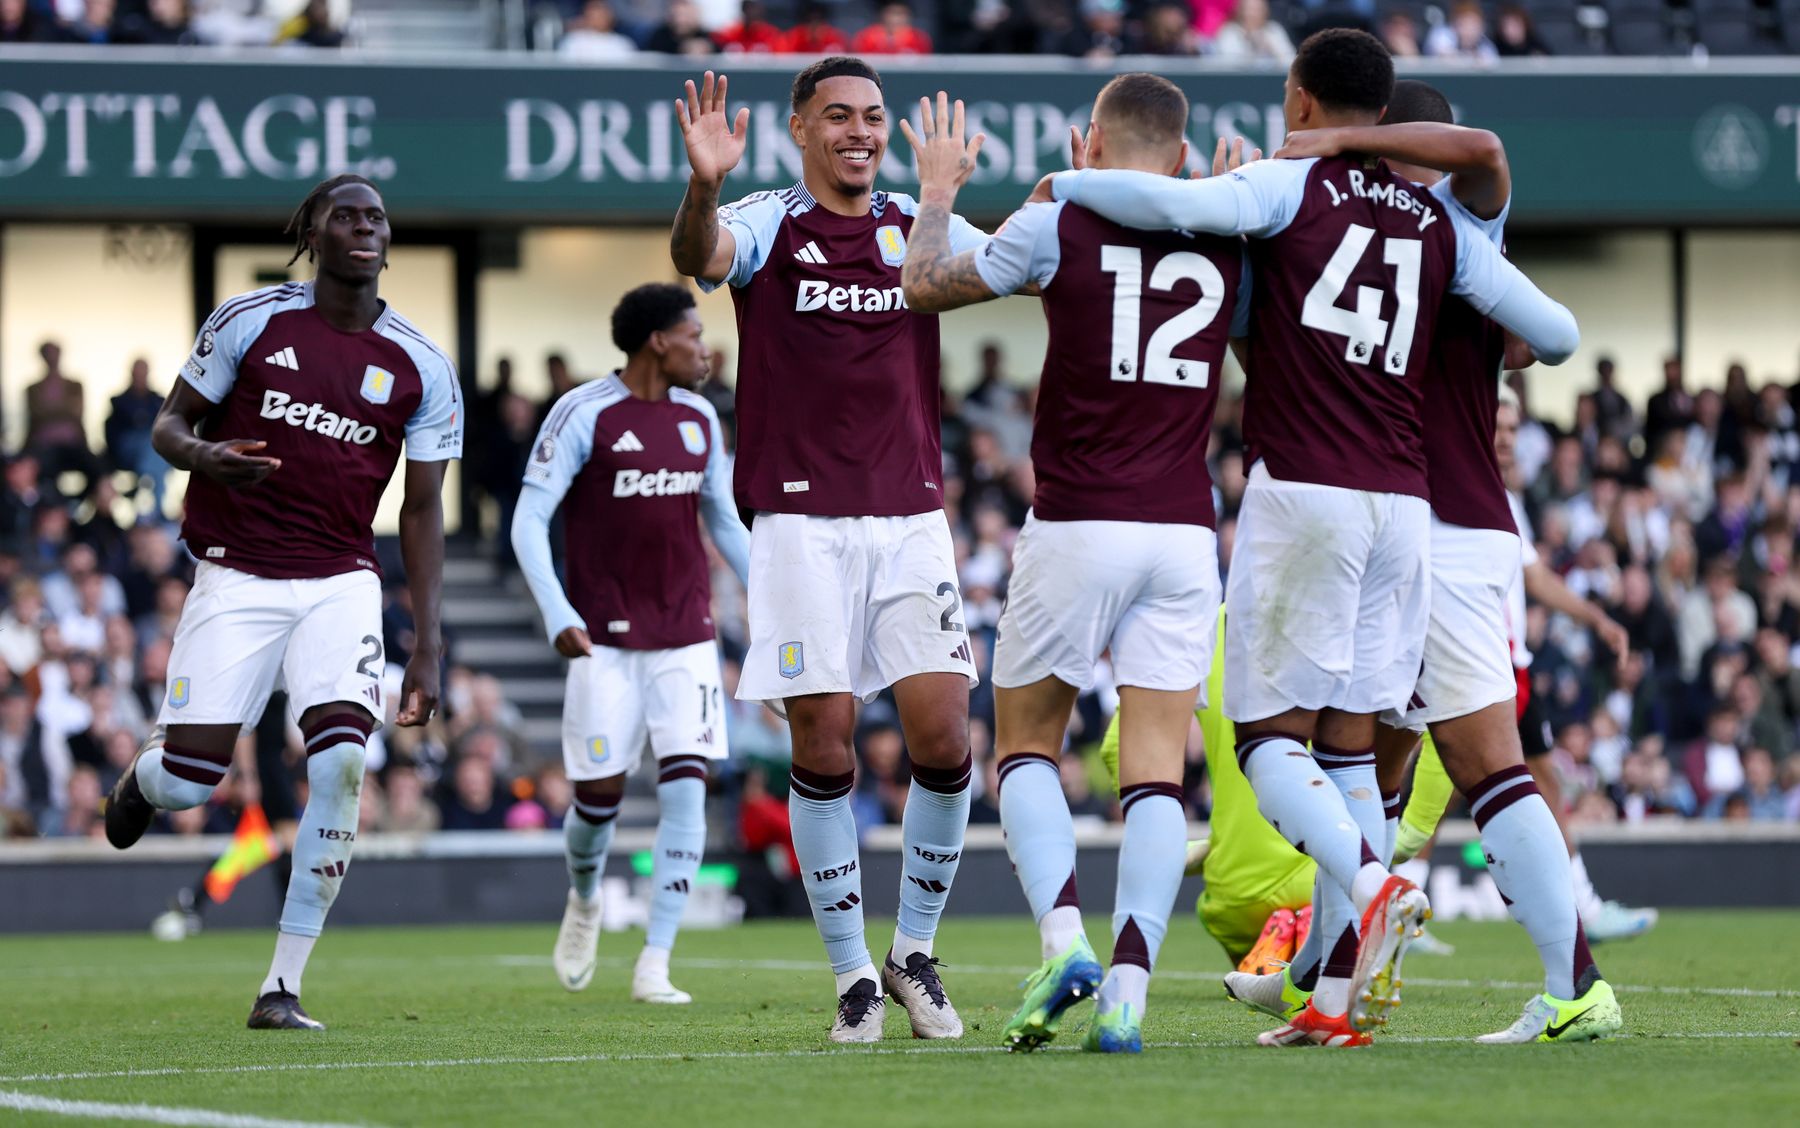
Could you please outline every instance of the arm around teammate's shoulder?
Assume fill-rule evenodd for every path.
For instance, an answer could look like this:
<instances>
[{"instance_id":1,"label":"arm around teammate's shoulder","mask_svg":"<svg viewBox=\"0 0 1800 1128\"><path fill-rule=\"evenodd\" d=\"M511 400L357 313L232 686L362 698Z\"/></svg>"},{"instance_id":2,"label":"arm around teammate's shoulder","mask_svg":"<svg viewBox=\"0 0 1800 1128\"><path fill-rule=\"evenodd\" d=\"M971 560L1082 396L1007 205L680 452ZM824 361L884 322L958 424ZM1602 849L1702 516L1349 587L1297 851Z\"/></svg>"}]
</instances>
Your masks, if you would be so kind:
<instances>
[{"instance_id":1,"label":"arm around teammate's shoulder","mask_svg":"<svg viewBox=\"0 0 1800 1128\"><path fill-rule=\"evenodd\" d=\"M1285 228L1297 212L1313 160L1264 160L1254 161L1223 175L1192 180L1127 169L1087 169L1054 174L1051 187L1054 199L1073 202L1121 225L1148 230L1185 230L1227 235L1268 236Z\"/></svg>"}]
</instances>

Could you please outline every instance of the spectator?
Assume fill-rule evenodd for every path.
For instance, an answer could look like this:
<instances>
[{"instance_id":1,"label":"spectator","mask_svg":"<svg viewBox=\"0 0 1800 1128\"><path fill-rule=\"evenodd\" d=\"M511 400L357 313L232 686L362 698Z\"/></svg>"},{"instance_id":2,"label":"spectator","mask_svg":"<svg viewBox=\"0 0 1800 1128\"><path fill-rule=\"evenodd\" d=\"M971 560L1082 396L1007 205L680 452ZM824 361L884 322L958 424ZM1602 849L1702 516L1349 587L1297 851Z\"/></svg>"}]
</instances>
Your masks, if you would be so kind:
<instances>
[{"instance_id":1,"label":"spectator","mask_svg":"<svg viewBox=\"0 0 1800 1128\"><path fill-rule=\"evenodd\" d=\"M27 0L0 0L0 43L30 43L43 42L53 37L52 30L37 12L33 11Z\"/></svg>"},{"instance_id":2,"label":"spectator","mask_svg":"<svg viewBox=\"0 0 1800 1128\"><path fill-rule=\"evenodd\" d=\"M144 11L128 15L119 21L118 42L162 46L191 46L200 42L192 30L188 0L148 0Z\"/></svg>"},{"instance_id":3,"label":"spectator","mask_svg":"<svg viewBox=\"0 0 1800 1128\"><path fill-rule=\"evenodd\" d=\"M1383 18L1381 25L1381 38L1395 58L1418 58L1423 54L1419 40L1417 23L1411 13L1403 9L1394 9Z\"/></svg>"},{"instance_id":4,"label":"spectator","mask_svg":"<svg viewBox=\"0 0 1800 1128\"><path fill-rule=\"evenodd\" d=\"M714 40L720 50L727 53L775 53L782 49L783 33L766 19L766 8L762 0L743 0L740 20L715 34Z\"/></svg>"},{"instance_id":5,"label":"spectator","mask_svg":"<svg viewBox=\"0 0 1800 1128\"><path fill-rule=\"evenodd\" d=\"M851 45L852 53L858 55L926 55L932 53L932 44L928 35L914 25L912 8L909 0L885 0L879 10L877 23L865 28L856 34Z\"/></svg>"},{"instance_id":6,"label":"spectator","mask_svg":"<svg viewBox=\"0 0 1800 1128\"><path fill-rule=\"evenodd\" d=\"M79 15L62 24L58 38L65 43L98 45L113 42L113 26L116 13L116 0L83 0Z\"/></svg>"},{"instance_id":7,"label":"spectator","mask_svg":"<svg viewBox=\"0 0 1800 1128\"><path fill-rule=\"evenodd\" d=\"M1750 747L1745 750L1741 758L1743 781L1739 788L1728 795L1723 794L1713 795L1702 816L1709 819L1730 818L1729 809L1734 802L1742 805L1742 818L1753 821L1784 821L1786 817L1787 799L1778 786L1774 761L1769 751L1760 747Z\"/></svg>"},{"instance_id":8,"label":"spectator","mask_svg":"<svg viewBox=\"0 0 1800 1128\"><path fill-rule=\"evenodd\" d=\"M1141 39L1136 48L1138 53L1165 56L1193 56L1199 54L1199 41L1192 23L1190 10L1185 3L1165 2L1152 7L1146 15Z\"/></svg>"},{"instance_id":9,"label":"spectator","mask_svg":"<svg viewBox=\"0 0 1800 1128\"><path fill-rule=\"evenodd\" d=\"M148 361L141 357L132 362L129 389L113 397L104 432L108 460L113 467L133 475L135 480L149 478L153 492L154 512L160 515L163 509L165 480L170 467L151 447L151 434L154 422L163 402L164 395L150 387Z\"/></svg>"},{"instance_id":10,"label":"spectator","mask_svg":"<svg viewBox=\"0 0 1800 1128\"><path fill-rule=\"evenodd\" d=\"M1062 48L1046 41L1066 36L1074 29L1073 4L1035 2L1031 0L940 0L937 7L942 49L949 54L1030 54L1041 50L1047 53L1063 53Z\"/></svg>"},{"instance_id":11,"label":"spectator","mask_svg":"<svg viewBox=\"0 0 1800 1128\"><path fill-rule=\"evenodd\" d=\"M1219 58L1235 60L1257 59L1278 62L1284 66L1293 60L1296 51L1284 27L1271 19L1267 0L1238 0L1234 18L1220 27L1212 45L1212 54Z\"/></svg>"},{"instance_id":12,"label":"spectator","mask_svg":"<svg viewBox=\"0 0 1800 1128\"><path fill-rule=\"evenodd\" d=\"M825 4L812 0L800 8L800 22L783 36L780 49L783 53L822 56L845 53L849 40L830 20L830 10Z\"/></svg>"},{"instance_id":13,"label":"spectator","mask_svg":"<svg viewBox=\"0 0 1800 1128\"><path fill-rule=\"evenodd\" d=\"M1662 754L1660 738L1652 738L1643 743L1627 757L1622 766L1620 780L1611 792L1622 818L1629 822L1641 822L1650 817L1667 816L1692 817L1699 808L1691 787L1684 776L1672 773L1668 759Z\"/></svg>"},{"instance_id":14,"label":"spectator","mask_svg":"<svg viewBox=\"0 0 1800 1128\"><path fill-rule=\"evenodd\" d=\"M23 687L15 684L0 692L0 789L0 808L19 813L35 828L58 807L51 755L47 753L42 726L37 721L30 697Z\"/></svg>"},{"instance_id":15,"label":"spectator","mask_svg":"<svg viewBox=\"0 0 1800 1128\"><path fill-rule=\"evenodd\" d=\"M1507 4L1500 8L1496 24L1494 43L1498 55L1502 57L1547 56L1553 53L1538 34L1527 10L1516 4Z\"/></svg>"},{"instance_id":16,"label":"spectator","mask_svg":"<svg viewBox=\"0 0 1800 1128\"><path fill-rule=\"evenodd\" d=\"M1431 30L1427 36L1424 47L1426 55L1441 58L1459 58L1484 63L1494 62L1499 54L1487 31L1485 15L1478 0L1459 0L1451 10L1448 20Z\"/></svg>"},{"instance_id":17,"label":"spectator","mask_svg":"<svg viewBox=\"0 0 1800 1128\"><path fill-rule=\"evenodd\" d=\"M1095 59L1110 59L1126 52L1124 0L1080 0L1080 26L1065 14L1060 15L1058 20L1046 26L1044 48L1046 52Z\"/></svg>"},{"instance_id":18,"label":"spectator","mask_svg":"<svg viewBox=\"0 0 1800 1128\"><path fill-rule=\"evenodd\" d=\"M495 739L490 734L471 746L455 763L449 789L440 801L442 830L504 830L512 799L499 784L488 741Z\"/></svg>"},{"instance_id":19,"label":"spectator","mask_svg":"<svg viewBox=\"0 0 1800 1128\"><path fill-rule=\"evenodd\" d=\"M716 48L701 25L699 8L693 0L669 0L662 23L652 32L644 49L654 52L695 56L711 55ZM503 361L506 371L506 390L510 392L510 361Z\"/></svg>"},{"instance_id":20,"label":"spectator","mask_svg":"<svg viewBox=\"0 0 1800 1128\"><path fill-rule=\"evenodd\" d=\"M1718 558L1706 565L1704 586L1689 593L1681 605L1677 623L1682 678L1689 681L1699 675L1701 656L1718 641L1747 644L1758 622L1754 601L1736 586L1736 567L1731 559Z\"/></svg>"},{"instance_id":21,"label":"spectator","mask_svg":"<svg viewBox=\"0 0 1800 1128\"><path fill-rule=\"evenodd\" d=\"M47 617L39 584L30 578L20 578L12 582L9 605L0 614L0 658L13 677L21 677L35 669L41 658L41 628Z\"/></svg>"},{"instance_id":22,"label":"spectator","mask_svg":"<svg viewBox=\"0 0 1800 1128\"><path fill-rule=\"evenodd\" d=\"M80 382L63 374L60 363L62 352L56 341L45 341L38 350L44 366L44 376L26 389L27 448L38 459L43 474L51 478L69 470L79 471L88 479L97 471L84 432L84 391Z\"/></svg>"},{"instance_id":23,"label":"spectator","mask_svg":"<svg viewBox=\"0 0 1800 1128\"><path fill-rule=\"evenodd\" d=\"M1738 715L1728 706L1720 706L1712 711L1707 721L1705 735L1691 744L1683 758L1683 770L1695 794L1703 804L1711 803L1714 797L1725 795L1742 787L1745 781L1743 762L1736 742L1739 723Z\"/></svg>"},{"instance_id":24,"label":"spectator","mask_svg":"<svg viewBox=\"0 0 1800 1128\"><path fill-rule=\"evenodd\" d=\"M441 817L436 805L427 794L424 781L416 765L408 760L389 764L385 777L386 805L380 825L382 831L396 833L421 834L434 832L441 827Z\"/></svg>"},{"instance_id":25,"label":"spectator","mask_svg":"<svg viewBox=\"0 0 1800 1128\"><path fill-rule=\"evenodd\" d=\"M636 53L637 45L629 37L617 31L617 16L608 0L587 0L578 16L566 22L563 36L558 45L558 51L567 57L588 60L613 60L625 58Z\"/></svg>"},{"instance_id":26,"label":"spectator","mask_svg":"<svg viewBox=\"0 0 1800 1128\"><path fill-rule=\"evenodd\" d=\"M337 48L343 45L344 35L334 24L331 16L329 0L308 0L304 9L279 27L274 38L277 44L287 43L316 48Z\"/></svg>"},{"instance_id":27,"label":"spectator","mask_svg":"<svg viewBox=\"0 0 1800 1128\"><path fill-rule=\"evenodd\" d=\"M97 575L101 590L100 609L104 615L123 614L126 609L123 587L116 577L99 572L99 557L92 545L76 542L67 542L66 531L63 535L65 545L61 555L61 570L46 577L41 585L44 602L50 615L58 620L74 612L80 604L80 584L86 577Z\"/></svg>"},{"instance_id":28,"label":"spectator","mask_svg":"<svg viewBox=\"0 0 1800 1128\"><path fill-rule=\"evenodd\" d=\"M1671 357L1664 361L1664 387L1648 399L1644 417L1644 439L1647 450L1660 451L1664 436L1673 431L1684 429L1695 419L1695 398L1685 389L1683 367L1679 358Z\"/></svg>"}]
</instances>

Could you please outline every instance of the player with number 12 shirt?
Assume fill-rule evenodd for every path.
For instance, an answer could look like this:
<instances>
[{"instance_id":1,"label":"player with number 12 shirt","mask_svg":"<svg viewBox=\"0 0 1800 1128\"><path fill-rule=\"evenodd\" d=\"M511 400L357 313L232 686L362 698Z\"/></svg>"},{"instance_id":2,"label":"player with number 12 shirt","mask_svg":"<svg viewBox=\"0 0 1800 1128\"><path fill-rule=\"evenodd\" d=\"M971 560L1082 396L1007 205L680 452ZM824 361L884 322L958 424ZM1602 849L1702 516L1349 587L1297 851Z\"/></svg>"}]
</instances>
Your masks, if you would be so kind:
<instances>
[{"instance_id":1,"label":"player with number 12 shirt","mask_svg":"<svg viewBox=\"0 0 1800 1128\"><path fill-rule=\"evenodd\" d=\"M952 253L947 223L957 190L972 170L980 138L964 146L961 102L951 114L941 93L937 112L925 106L920 153L921 209L905 274L906 297L914 308L944 311L1034 287L1041 294L1049 337L1033 434L1035 497L1014 553L1014 573L997 634L994 673L1001 818L1010 855L1036 919L1043 961L1003 1037L1010 1050L1032 1050L1056 1036L1065 1010L1093 996L1100 1009L1084 1043L1090 1051L1138 1052L1147 986L1184 868L1186 823L1181 787L1186 733L1212 657L1220 584L1207 447L1229 336L1247 309L1242 241L1214 234L1132 229L1072 202L1032 203L1013 214L983 250ZM1075 877L1075 838L1057 764L1072 707L1108 648L1122 701L1121 796L1125 817L1111 971L1105 975L1082 927ZM1188 103L1178 86L1152 74L1134 73L1113 79L1097 97L1085 153L1092 164L1167 178L1185 170Z\"/></svg>"},{"instance_id":2,"label":"player with number 12 shirt","mask_svg":"<svg viewBox=\"0 0 1800 1128\"><path fill-rule=\"evenodd\" d=\"M1376 714L1405 706L1417 679L1428 619L1429 505L1419 418L1420 387L1441 302L1452 293L1525 339L1543 360L1560 364L1577 345L1575 319L1515 269L1468 218L1368 156L1257 161L1223 177L1189 182L1124 170L1087 169L1048 177L1053 199L1074 201L1126 226L1247 235L1258 288L1250 325L1245 439L1252 462L1226 594L1226 712L1237 725L1238 754L1266 818L1320 866L1318 927L1328 954L1311 1003L1285 1027L1262 1036L1267 1044L1359 1045L1397 1002L1399 962L1430 907L1421 891L1389 873L1376 851L1387 835L1372 751ZM1289 132L1378 122L1393 90L1393 63L1384 45L1366 33L1332 28L1307 39L1287 74L1284 111Z\"/></svg>"}]
</instances>

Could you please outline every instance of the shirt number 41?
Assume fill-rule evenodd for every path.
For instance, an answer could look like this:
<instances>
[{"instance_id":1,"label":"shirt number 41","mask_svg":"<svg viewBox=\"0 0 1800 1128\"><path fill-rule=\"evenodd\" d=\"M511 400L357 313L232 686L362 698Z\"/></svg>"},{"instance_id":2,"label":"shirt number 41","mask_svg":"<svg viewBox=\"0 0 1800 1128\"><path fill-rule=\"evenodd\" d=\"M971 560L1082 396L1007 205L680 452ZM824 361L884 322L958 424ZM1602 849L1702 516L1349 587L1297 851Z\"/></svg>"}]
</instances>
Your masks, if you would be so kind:
<instances>
[{"instance_id":1,"label":"shirt number 41","mask_svg":"<svg viewBox=\"0 0 1800 1128\"><path fill-rule=\"evenodd\" d=\"M1416 326L1423 243L1417 239L1388 238L1383 240L1382 262L1395 268L1395 319L1391 327L1381 316L1383 291L1371 286L1357 286L1354 310L1337 305L1347 286L1350 274L1360 263L1376 233L1371 228L1353 223L1304 299L1301 320L1306 327L1346 338L1344 360L1363 365L1371 365L1376 350L1387 344L1381 367L1391 376L1405 376Z\"/></svg>"}]
</instances>

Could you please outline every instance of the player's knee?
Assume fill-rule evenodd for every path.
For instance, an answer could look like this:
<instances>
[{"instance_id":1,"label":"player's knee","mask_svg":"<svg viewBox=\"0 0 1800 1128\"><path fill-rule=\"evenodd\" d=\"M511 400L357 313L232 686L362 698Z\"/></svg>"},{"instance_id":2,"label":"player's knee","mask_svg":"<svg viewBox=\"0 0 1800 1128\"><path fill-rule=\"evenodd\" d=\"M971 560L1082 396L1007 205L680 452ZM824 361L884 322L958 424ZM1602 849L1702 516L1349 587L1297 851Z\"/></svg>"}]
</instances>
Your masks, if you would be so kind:
<instances>
[{"instance_id":1,"label":"player's knee","mask_svg":"<svg viewBox=\"0 0 1800 1128\"><path fill-rule=\"evenodd\" d=\"M826 726L815 726L803 731L795 728L792 735L793 760L796 766L824 775L840 775L854 772L855 760L849 732Z\"/></svg>"},{"instance_id":2,"label":"player's knee","mask_svg":"<svg viewBox=\"0 0 1800 1128\"><path fill-rule=\"evenodd\" d=\"M595 808L616 808L621 801L624 791L625 781L623 776L616 776L605 779L578 781L575 785L575 796L582 804Z\"/></svg>"},{"instance_id":3,"label":"player's knee","mask_svg":"<svg viewBox=\"0 0 1800 1128\"><path fill-rule=\"evenodd\" d=\"M345 709L335 712L325 711L314 717L315 710L309 710L310 724L303 718L302 729L307 755L308 781L314 795L329 794L353 797L359 796L364 774L367 741L373 730L373 722L367 713L357 709Z\"/></svg>"}]
</instances>

